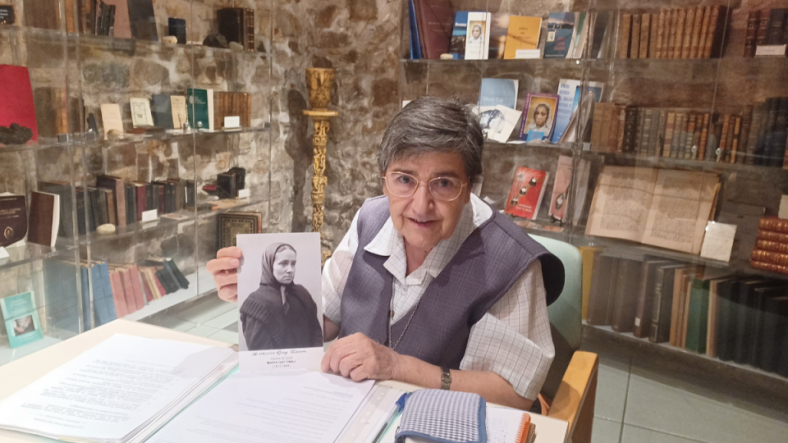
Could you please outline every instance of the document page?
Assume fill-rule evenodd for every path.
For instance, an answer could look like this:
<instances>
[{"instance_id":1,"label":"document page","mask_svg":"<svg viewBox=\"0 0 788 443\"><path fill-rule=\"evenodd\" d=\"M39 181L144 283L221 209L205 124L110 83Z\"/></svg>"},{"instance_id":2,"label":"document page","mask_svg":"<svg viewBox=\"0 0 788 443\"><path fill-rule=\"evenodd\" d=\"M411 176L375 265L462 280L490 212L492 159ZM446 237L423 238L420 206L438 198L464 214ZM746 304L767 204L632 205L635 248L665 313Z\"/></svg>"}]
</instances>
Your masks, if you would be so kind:
<instances>
[{"instance_id":1,"label":"document page","mask_svg":"<svg viewBox=\"0 0 788 443\"><path fill-rule=\"evenodd\" d=\"M359 407L373 386L373 380L358 383L337 376L316 372L296 370L277 374L256 374L238 373L228 378L178 416L150 439L148 443L330 443L336 441L340 433Z\"/></svg>"},{"instance_id":2,"label":"document page","mask_svg":"<svg viewBox=\"0 0 788 443\"><path fill-rule=\"evenodd\" d=\"M0 427L29 433L70 440L121 441L190 391L234 353L231 349L171 341L116 335L48 374L0 403Z\"/></svg>"},{"instance_id":3,"label":"document page","mask_svg":"<svg viewBox=\"0 0 788 443\"><path fill-rule=\"evenodd\" d=\"M585 235L617 238L640 242L646 228L646 224L654 193L654 189L659 170L647 168L609 166L605 166L599 177L595 192L592 201Z\"/></svg>"}]
</instances>

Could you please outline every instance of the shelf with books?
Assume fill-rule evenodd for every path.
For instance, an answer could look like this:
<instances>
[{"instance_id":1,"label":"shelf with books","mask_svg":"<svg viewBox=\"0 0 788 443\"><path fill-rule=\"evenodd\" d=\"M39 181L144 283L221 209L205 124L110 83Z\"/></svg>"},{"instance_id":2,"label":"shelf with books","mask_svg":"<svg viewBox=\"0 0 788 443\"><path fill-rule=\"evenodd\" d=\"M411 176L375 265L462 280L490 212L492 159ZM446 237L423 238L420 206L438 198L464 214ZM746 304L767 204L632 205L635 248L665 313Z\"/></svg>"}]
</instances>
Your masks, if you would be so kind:
<instances>
[{"instance_id":1,"label":"shelf with books","mask_svg":"<svg viewBox=\"0 0 788 443\"><path fill-rule=\"evenodd\" d=\"M485 140L485 149L493 150L497 152L501 150L508 150L514 148L519 148L523 150L538 150L555 151L567 154L575 149L575 142L568 142L554 144L547 142L533 142L527 143L523 141L515 140L511 140L505 143L498 142L491 140Z\"/></svg>"},{"instance_id":2,"label":"shelf with books","mask_svg":"<svg viewBox=\"0 0 788 443\"><path fill-rule=\"evenodd\" d=\"M216 289L213 275L202 269L197 272L185 276L189 283L189 288L176 291L161 298L150 301L142 308L122 318L129 320L139 321L160 313L170 310L178 310L180 305L194 301L203 297L213 295Z\"/></svg>"},{"instance_id":3,"label":"shelf with books","mask_svg":"<svg viewBox=\"0 0 788 443\"><path fill-rule=\"evenodd\" d=\"M776 395L788 397L788 378L752 366L731 361L723 361L718 358L680 348L666 343L655 343L646 338L635 337L632 332L617 332L611 326L601 325L592 325L584 320L583 325L583 340L598 343L611 343L623 346L632 354L659 361L659 364L668 366L675 370L688 371L702 377L731 382L738 386L750 388L754 387L768 391L779 391Z\"/></svg>"},{"instance_id":4,"label":"shelf with books","mask_svg":"<svg viewBox=\"0 0 788 443\"><path fill-rule=\"evenodd\" d=\"M721 162L675 158L671 157L649 156L627 153L615 153L591 151L582 151L581 157L591 159L600 159L606 164L612 164L630 166L664 168L695 170L715 172L729 172L744 171L752 173L757 173L773 175L783 175L788 174L788 170L771 166L767 166Z\"/></svg>"}]
</instances>

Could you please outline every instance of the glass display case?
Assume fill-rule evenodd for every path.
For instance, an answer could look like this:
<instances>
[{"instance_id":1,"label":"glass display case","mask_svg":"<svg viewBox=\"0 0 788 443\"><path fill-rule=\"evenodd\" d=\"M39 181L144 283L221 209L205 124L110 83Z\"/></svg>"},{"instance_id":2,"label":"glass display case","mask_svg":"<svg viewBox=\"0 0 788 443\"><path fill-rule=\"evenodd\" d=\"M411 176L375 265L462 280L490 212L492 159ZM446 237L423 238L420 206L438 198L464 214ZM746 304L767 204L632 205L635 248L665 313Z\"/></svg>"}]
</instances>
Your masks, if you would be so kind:
<instances>
[{"instance_id":1,"label":"glass display case","mask_svg":"<svg viewBox=\"0 0 788 443\"><path fill-rule=\"evenodd\" d=\"M446 53L453 53L453 59L419 58L410 42L413 31L418 29L423 56L427 45L440 41L403 13L399 94L404 104L421 96L455 97L485 113L493 100L510 100L522 115L504 142L491 140L492 128L486 128L483 183L478 195L530 233L566 241L580 248L584 261L584 334L636 347L716 373L757 380L761 387L788 379L788 350L783 346L786 339L788 281L782 272L779 213L782 195L788 190L788 174L783 163L788 123L788 60L785 56L785 36L759 35L775 10L788 7L786 2L671 1L645 2L594 0L587 2L494 2L453 0L452 11L489 11L490 46L496 45L496 34L519 38L518 46L536 31L510 20L516 16L540 18L537 50L524 51L514 59L495 58L492 50L484 60L460 59L456 52L470 47L455 38L472 38L470 32L453 35ZM533 110L528 104L532 94L558 95L556 128L571 115L569 136L528 139ZM518 181L520 166L547 176L534 211L516 216L510 207L532 190ZM484 90L483 79L516 80L508 95ZM455 16L454 31L458 24L471 26L469 18ZM566 206L563 216L555 217L557 200ZM572 185L563 183L568 172ZM562 103L569 113L561 116Z\"/></svg>"},{"instance_id":2,"label":"glass display case","mask_svg":"<svg viewBox=\"0 0 788 443\"><path fill-rule=\"evenodd\" d=\"M35 303L36 327L43 337L20 345L11 326L0 328L0 365L119 317L142 321L161 312L182 310L216 291L205 265L218 251L218 222L228 211L260 212L260 231L268 227L271 153L271 60L267 53L271 40L270 1L113 1L101 2L91 11L91 2L64 0L43 2L11 0L15 21L0 25L0 66L21 67L30 84L38 139L0 144L0 193L25 197L28 236L5 247L0 260L0 300L23 294ZM200 127L200 90L214 96L209 106L214 128ZM219 9L232 8L245 23L239 30L218 22ZM34 230L51 229L57 230L51 243L29 235ZM236 171L231 191L217 182L218 175ZM0 101L0 114L11 115L15 110ZM44 196L57 204L32 208ZM232 32L240 33L240 44L233 41Z\"/></svg>"}]
</instances>

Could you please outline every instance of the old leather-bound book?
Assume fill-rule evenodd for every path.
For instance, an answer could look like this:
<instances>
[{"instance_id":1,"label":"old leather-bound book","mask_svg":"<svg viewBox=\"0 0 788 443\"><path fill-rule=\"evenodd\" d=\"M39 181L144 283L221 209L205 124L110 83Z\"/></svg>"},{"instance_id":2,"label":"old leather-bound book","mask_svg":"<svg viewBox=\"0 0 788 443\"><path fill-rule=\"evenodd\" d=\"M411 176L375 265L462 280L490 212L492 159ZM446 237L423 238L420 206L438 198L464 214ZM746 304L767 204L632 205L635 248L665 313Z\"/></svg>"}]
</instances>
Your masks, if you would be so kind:
<instances>
[{"instance_id":1,"label":"old leather-bound book","mask_svg":"<svg viewBox=\"0 0 788 443\"><path fill-rule=\"evenodd\" d=\"M254 234L260 232L262 220L262 214L253 212L248 213L244 212L227 212L229 213L220 214L218 220L217 244L222 248L236 246L236 236L239 234Z\"/></svg>"},{"instance_id":2,"label":"old leather-bound book","mask_svg":"<svg viewBox=\"0 0 788 443\"><path fill-rule=\"evenodd\" d=\"M28 242L50 247L54 247L57 237L59 227L60 209L60 201L59 195L33 191L31 194L30 219L28 237Z\"/></svg>"}]
</instances>

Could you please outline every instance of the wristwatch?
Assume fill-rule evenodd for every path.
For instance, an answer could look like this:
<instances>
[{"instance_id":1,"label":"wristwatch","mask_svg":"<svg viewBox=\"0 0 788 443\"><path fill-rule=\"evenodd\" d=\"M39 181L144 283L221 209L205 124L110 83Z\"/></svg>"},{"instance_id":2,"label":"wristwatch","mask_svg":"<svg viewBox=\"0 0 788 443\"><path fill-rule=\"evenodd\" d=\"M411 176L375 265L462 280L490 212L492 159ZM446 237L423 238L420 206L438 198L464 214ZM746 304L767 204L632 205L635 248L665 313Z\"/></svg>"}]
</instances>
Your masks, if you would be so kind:
<instances>
[{"instance_id":1,"label":"wristwatch","mask_svg":"<svg viewBox=\"0 0 788 443\"><path fill-rule=\"evenodd\" d=\"M450 369L447 367L442 367L441 370L442 371L441 378L441 385L440 389L445 390L450 390L451 382L451 376Z\"/></svg>"}]
</instances>

